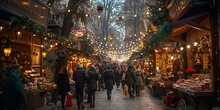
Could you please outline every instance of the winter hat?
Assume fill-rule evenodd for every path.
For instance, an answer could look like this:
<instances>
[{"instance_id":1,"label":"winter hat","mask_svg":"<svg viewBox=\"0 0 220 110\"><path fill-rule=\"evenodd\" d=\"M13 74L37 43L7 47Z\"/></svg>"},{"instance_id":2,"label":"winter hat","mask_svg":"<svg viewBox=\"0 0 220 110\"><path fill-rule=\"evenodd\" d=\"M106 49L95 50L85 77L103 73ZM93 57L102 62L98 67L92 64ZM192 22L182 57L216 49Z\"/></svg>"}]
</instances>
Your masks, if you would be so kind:
<instances>
[{"instance_id":1,"label":"winter hat","mask_svg":"<svg viewBox=\"0 0 220 110\"><path fill-rule=\"evenodd\" d=\"M10 65L10 68L16 68L16 69L20 67L20 65L19 65L17 60L13 60Z\"/></svg>"},{"instance_id":2,"label":"winter hat","mask_svg":"<svg viewBox=\"0 0 220 110\"><path fill-rule=\"evenodd\" d=\"M78 64L77 63L76 68L81 68L81 66L82 65Z\"/></svg>"}]
</instances>

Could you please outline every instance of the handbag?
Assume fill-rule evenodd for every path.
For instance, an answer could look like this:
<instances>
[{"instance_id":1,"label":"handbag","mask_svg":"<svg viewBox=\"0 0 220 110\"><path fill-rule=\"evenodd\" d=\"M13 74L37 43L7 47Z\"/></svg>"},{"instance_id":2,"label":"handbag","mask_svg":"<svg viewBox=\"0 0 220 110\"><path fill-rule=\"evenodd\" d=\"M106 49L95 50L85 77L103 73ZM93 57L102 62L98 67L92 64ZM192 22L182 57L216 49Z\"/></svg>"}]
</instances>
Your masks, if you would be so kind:
<instances>
[{"instance_id":1,"label":"handbag","mask_svg":"<svg viewBox=\"0 0 220 110\"><path fill-rule=\"evenodd\" d=\"M127 96L128 94L128 88L127 84L125 84L124 89L124 95Z\"/></svg>"},{"instance_id":2,"label":"handbag","mask_svg":"<svg viewBox=\"0 0 220 110\"><path fill-rule=\"evenodd\" d=\"M66 97L66 101L65 106L68 107L72 107L72 94L71 93L67 93Z\"/></svg>"}]
</instances>

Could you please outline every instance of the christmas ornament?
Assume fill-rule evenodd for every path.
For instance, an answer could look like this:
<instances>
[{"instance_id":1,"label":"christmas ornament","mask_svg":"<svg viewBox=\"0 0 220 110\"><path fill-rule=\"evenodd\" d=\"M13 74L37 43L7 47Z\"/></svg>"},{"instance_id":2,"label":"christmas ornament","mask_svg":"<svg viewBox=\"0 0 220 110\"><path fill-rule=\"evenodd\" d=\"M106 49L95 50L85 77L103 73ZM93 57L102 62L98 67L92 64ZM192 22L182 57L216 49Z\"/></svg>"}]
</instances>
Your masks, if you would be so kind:
<instances>
[{"instance_id":1,"label":"christmas ornament","mask_svg":"<svg viewBox=\"0 0 220 110\"><path fill-rule=\"evenodd\" d=\"M102 5L98 5L97 8L97 10L100 14L104 9Z\"/></svg>"}]
</instances>

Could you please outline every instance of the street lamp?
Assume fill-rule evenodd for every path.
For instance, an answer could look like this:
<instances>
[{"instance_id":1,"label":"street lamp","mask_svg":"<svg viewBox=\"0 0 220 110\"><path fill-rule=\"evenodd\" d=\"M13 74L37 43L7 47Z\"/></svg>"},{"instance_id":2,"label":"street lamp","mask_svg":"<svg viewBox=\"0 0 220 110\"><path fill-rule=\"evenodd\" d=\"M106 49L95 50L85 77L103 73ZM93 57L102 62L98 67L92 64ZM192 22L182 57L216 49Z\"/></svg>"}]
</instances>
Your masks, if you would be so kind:
<instances>
[{"instance_id":1,"label":"street lamp","mask_svg":"<svg viewBox=\"0 0 220 110\"><path fill-rule=\"evenodd\" d=\"M42 55L44 59L47 55L47 52L45 51L44 52L43 50Z\"/></svg>"},{"instance_id":2,"label":"street lamp","mask_svg":"<svg viewBox=\"0 0 220 110\"><path fill-rule=\"evenodd\" d=\"M10 56L12 48L8 47L9 48L4 48L4 53L6 57Z\"/></svg>"}]
</instances>

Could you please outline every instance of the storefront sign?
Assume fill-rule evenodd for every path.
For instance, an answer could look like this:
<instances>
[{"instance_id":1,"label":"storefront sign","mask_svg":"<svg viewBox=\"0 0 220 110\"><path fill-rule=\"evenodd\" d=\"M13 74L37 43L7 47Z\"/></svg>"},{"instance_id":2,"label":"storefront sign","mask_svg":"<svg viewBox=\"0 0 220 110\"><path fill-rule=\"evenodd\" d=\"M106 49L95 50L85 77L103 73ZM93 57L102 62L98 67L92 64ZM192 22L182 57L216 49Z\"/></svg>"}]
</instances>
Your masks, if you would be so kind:
<instances>
[{"instance_id":1,"label":"storefront sign","mask_svg":"<svg viewBox=\"0 0 220 110\"><path fill-rule=\"evenodd\" d=\"M78 29L80 30L75 30L74 35L77 37L82 37L85 33L86 32L85 29Z\"/></svg>"}]
</instances>

